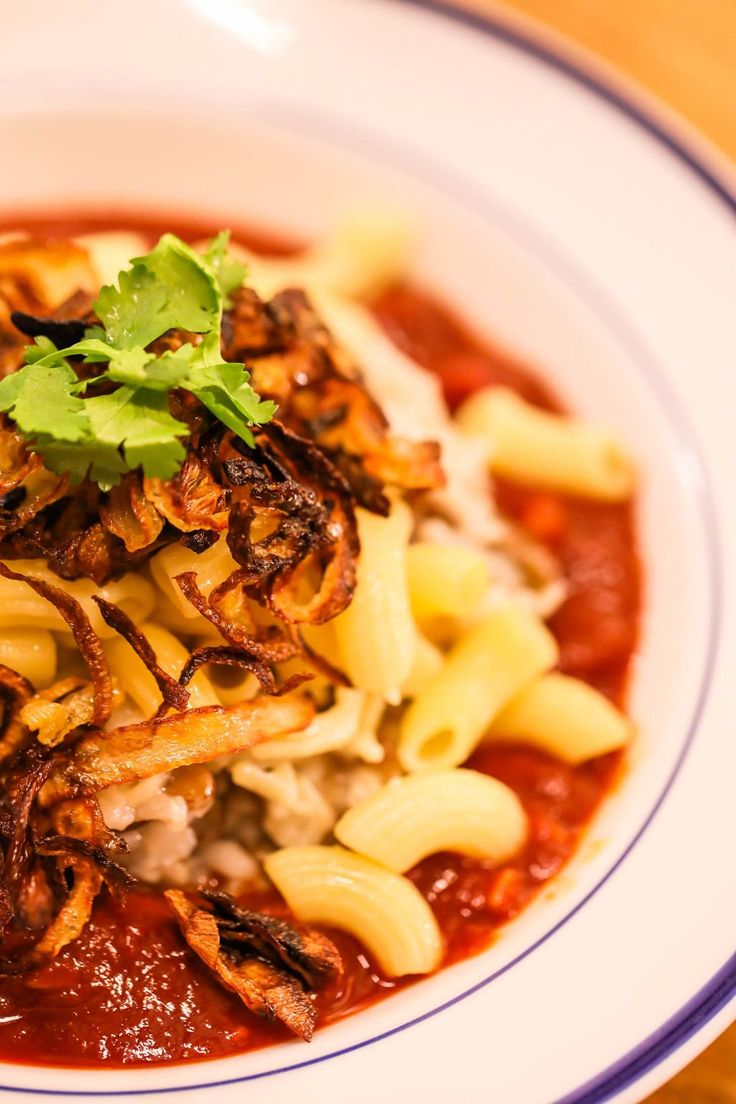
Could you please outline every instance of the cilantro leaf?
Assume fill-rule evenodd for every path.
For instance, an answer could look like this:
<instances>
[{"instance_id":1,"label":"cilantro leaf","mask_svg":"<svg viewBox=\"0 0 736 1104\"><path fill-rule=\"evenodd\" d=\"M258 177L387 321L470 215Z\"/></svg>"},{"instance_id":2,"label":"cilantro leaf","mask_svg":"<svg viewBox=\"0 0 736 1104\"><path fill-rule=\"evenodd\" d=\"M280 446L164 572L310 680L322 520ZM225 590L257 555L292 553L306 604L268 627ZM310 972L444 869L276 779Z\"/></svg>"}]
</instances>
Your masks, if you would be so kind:
<instances>
[{"instance_id":1,"label":"cilantro leaf","mask_svg":"<svg viewBox=\"0 0 736 1104\"><path fill-rule=\"evenodd\" d=\"M101 291L93 307L104 326L107 342L119 349L129 349L146 346L168 330L176 328L199 333L209 331L219 326L223 302L215 273L205 258L172 234L165 234L150 253L133 260L131 269L119 274L118 287L106 286Z\"/></svg>"},{"instance_id":2,"label":"cilantro leaf","mask_svg":"<svg viewBox=\"0 0 736 1104\"><path fill-rule=\"evenodd\" d=\"M112 393L88 399L86 404L93 433L97 441L122 447L128 467L133 468L142 465L146 475L167 479L177 472L185 456L185 450L178 438L189 435L189 428L169 414L167 394L146 389L123 386Z\"/></svg>"},{"instance_id":3,"label":"cilantro leaf","mask_svg":"<svg viewBox=\"0 0 736 1104\"><path fill-rule=\"evenodd\" d=\"M158 285L166 289L167 301L166 313L168 321L166 329L177 328L201 334L219 328L223 305L222 297L215 274L205 259L188 245L172 234L164 234L156 246L149 254L135 259L134 265L142 265L158 281Z\"/></svg>"},{"instance_id":4,"label":"cilantro leaf","mask_svg":"<svg viewBox=\"0 0 736 1104\"><path fill-rule=\"evenodd\" d=\"M231 235L229 230L222 230L211 241L205 254L205 260L214 272L226 309L232 305L230 295L242 285L248 272L245 265L228 254L228 247Z\"/></svg>"},{"instance_id":5,"label":"cilantro leaf","mask_svg":"<svg viewBox=\"0 0 736 1104\"><path fill-rule=\"evenodd\" d=\"M84 401L74 393L80 389L80 382L71 368L62 361L52 364L40 362L30 364L0 381L0 411L6 411L25 436L33 437L39 434L48 433L53 425L53 436L70 442L83 440L89 431L89 422Z\"/></svg>"},{"instance_id":6,"label":"cilantro leaf","mask_svg":"<svg viewBox=\"0 0 736 1104\"><path fill-rule=\"evenodd\" d=\"M249 426L265 424L272 418L277 408L274 402L261 400L249 383L250 375L241 365L222 363L203 365L191 374L185 385L215 416L253 448L254 442Z\"/></svg>"},{"instance_id":7,"label":"cilantro leaf","mask_svg":"<svg viewBox=\"0 0 736 1104\"><path fill-rule=\"evenodd\" d=\"M145 475L167 479L177 473L187 452L180 438L189 436L189 427L171 416L167 394L174 389L188 390L232 430L252 446L251 426L267 423L276 411L275 403L262 401L249 383L249 374L242 366L221 361L221 321L227 295L241 285L246 269L228 255L229 232L219 233L202 256L172 234L165 234L149 254L132 260L130 269L120 273L117 286L102 287L94 307L102 325L88 328L82 341L60 350L48 338L40 337L25 350L26 366L0 382L0 412L6 411L52 471L68 473L73 483L89 477L106 490L117 483L124 472L141 466ZM171 328L204 335L198 343L187 343L158 355L147 347ZM85 363L106 365L94 380L79 380L68 358L81 357ZM104 382L116 388L104 394L81 398L90 384Z\"/></svg>"},{"instance_id":8,"label":"cilantro leaf","mask_svg":"<svg viewBox=\"0 0 736 1104\"><path fill-rule=\"evenodd\" d=\"M37 438L33 446L43 457L45 466L57 474L68 474L71 482L75 484L89 478L96 482L104 492L120 482L120 476L128 470L128 466L118 448L111 444L91 439L73 443L55 440L47 436Z\"/></svg>"},{"instance_id":9,"label":"cilantro leaf","mask_svg":"<svg viewBox=\"0 0 736 1104\"><path fill-rule=\"evenodd\" d=\"M120 273L117 287L109 285L102 288L93 308L103 324L107 342L119 349L130 349L148 345L170 327L169 297L166 286L157 281L156 276L142 262L134 262L132 269Z\"/></svg>"},{"instance_id":10,"label":"cilantro leaf","mask_svg":"<svg viewBox=\"0 0 736 1104\"><path fill-rule=\"evenodd\" d=\"M40 336L35 339L35 343L26 346L24 353L24 358L27 364L36 363L41 360L59 363L63 362L63 355L49 338L44 336Z\"/></svg>"}]
</instances>

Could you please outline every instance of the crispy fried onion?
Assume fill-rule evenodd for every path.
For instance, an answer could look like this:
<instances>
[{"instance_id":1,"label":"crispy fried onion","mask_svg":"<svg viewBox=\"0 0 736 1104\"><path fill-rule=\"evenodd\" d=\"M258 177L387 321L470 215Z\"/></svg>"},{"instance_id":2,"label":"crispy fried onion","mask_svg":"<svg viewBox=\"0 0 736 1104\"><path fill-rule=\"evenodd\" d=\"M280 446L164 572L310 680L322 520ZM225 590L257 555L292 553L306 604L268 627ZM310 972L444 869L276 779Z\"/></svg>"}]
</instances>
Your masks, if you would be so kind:
<instances>
[{"instance_id":1,"label":"crispy fried onion","mask_svg":"<svg viewBox=\"0 0 736 1104\"><path fill-rule=\"evenodd\" d=\"M31 819L37 796L51 773L53 762L48 750L33 744L30 748L21 750L6 770L3 778L2 803L5 814L3 833L6 839L3 867L3 882L13 906L13 911L22 917L26 915L23 898L35 865L33 857Z\"/></svg>"},{"instance_id":2,"label":"crispy fried onion","mask_svg":"<svg viewBox=\"0 0 736 1104\"><path fill-rule=\"evenodd\" d=\"M0 973L17 973L40 965L56 957L63 948L79 937L90 918L95 899L104 883L118 898L134 887L134 879L113 859L108 851L86 840L50 834L35 841L33 851L14 903L10 892L5 893L10 906L9 920L15 913L30 930L41 929L35 941L20 953L5 959L0 958Z\"/></svg>"},{"instance_id":3,"label":"crispy fried onion","mask_svg":"<svg viewBox=\"0 0 736 1104\"><path fill-rule=\"evenodd\" d=\"M129 616L119 607L96 595L92 597L96 603L106 624L122 636L140 658L154 678L163 698L164 703L168 707L181 711L186 709L189 701L189 693L185 688L185 684L168 673L159 665L155 651L145 636L136 626Z\"/></svg>"},{"instance_id":4,"label":"crispy fried onion","mask_svg":"<svg viewBox=\"0 0 736 1104\"><path fill-rule=\"evenodd\" d=\"M146 477L143 484L147 499L161 515L179 530L187 532L202 529L224 531L228 526L230 492L216 481L209 467L195 451L189 451L180 471L172 479L164 480Z\"/></svg>"},{"instance_id":5,"label":"crispy fried onion","mask_svg":"<svg viewBox=\"0 0 736 1104\"><path fill-rule=\"evenodd\" d=\"M0 664L0 700L2 704L2 734L0 738L0 764L11 756L27 741L28 731L20 716L22 708L32 698L34 691L32 684L20 674L7 666Z\"/></svg>"},{"instance_id":6,"label":"crispy fried onion","mask_svg":"<svg viewBox=\"0 0 736 1104\"><path fill-rule=\"evenodd\" d=\"M256 677L262 689L268 694L279 696L289 693L313 677L311 672L296 672L279 685L271 667L262 660L241 649L228 646L202 646L191 653L178 678L181 685L186 687L201 666L209 663L246 669Z\"/></svg>"},{"instance_id":7,"label":"crispy fried onion","mask_svg":"<svg viewBox=\"0 0 736 1104\"><path fill-rule=\"evenodd\" d=\"M118 897L135 887L135 880L129 872L111 857L110 848L99 846L90 840L55 834L48 834L36 842L36 853L43 856L50 856L62 858L68 857L72 861L85 860L94 864L109 887ZM116 853L126 853L127 847L122 837L116 837L114 849Z\"/></svg>"},{"instance_id":8,"label":"crispy fried onion","mask_svg":"<svg viewBox=\"0 0 736 1104\"><path fill-rule=\"evenodd\" d=\"M88 481L71 488L44 470L6 422L0 429L0 555L43 557L62 578L90 577L100 584L141 562L160 547L176 539L201 552L214 535L227 529L230 548L245 575L231 577L210 603L223 619L239 624L232 610L254 599L287 625L328 621L349 604L355 585L355 562L359 552L354 515L355 503L385 515L390 507L383 486L389 482L411 490L436 487L442 480L435 443L394 439L380 408L366 390L355 362L339 346L302 291L289 289L265 304L249 289L239 291L223 329L229 358L246 357L257 389L281 402L279 419L255 432L257 447L251 450L205 410L191 394L176 392L171 399L190 428L186 460L176 477L163 481L130 473L106 495ZM81 323L79 319L22 317L19 322L30 329ZM188 335L173 331L164 338L167 347L177 347ZM291 634L281 634L281 653L293 647ZM258 646L252 654L271 660ZM264 633L249 634L259 642Z\"/></svg>"},{"instance_id":9,"label":"crispy fried onion","mask_svg":"<svg viewBox=\"0 0 736 1104\"><path fill-rule=\"evenodd\" d=\"M282 963L293 973L297 974L308 987L317 988L334 979L342 972L342 960L333 943L322 934L312 929L296 927L280 918L239 907L231 896L223 892L204 890L202 895L214 909L217 918L223 944L239 946L275 963Z\"/></svg>"},{"instance_id":10,"label":"crispy fried onion","mask_svg":"<svg viewBox=\"0 0 736 1104\"><path fill-rule=\"evenodd\" d=\"M41 459L38 454L29 451L25 440L17 430L11 427L4 415L0 423L0 494L4 495L20 486L30 473L41 467Z\"/></svg>"},{"instance_id":11,"label":"crispy fried onion","mask_svg":"<svg viewBox=\"0 0 736 1104\"><path fill-rule=\"evenodd\" d=\"M342 962L337 950L326 937L313 930L293 927L283 921L239 909L223 895L217 895L209 902L215 906L215 912L196 904L180 890L168 890L165 895L175 914L187 943L225 987L234 991L250 1011L268 1020L280 1020L295 1034L308 1041L312 1038L317 1016L317 1008L308 990L317 988L342 973Z\"/></svg>"},{"instance_id":12,"label":"crispy fried onion","mask_svg":"<svg viewBox=\"0 0 736 1104\"><path fill-rule=\"evenodd\" d=\"M35 842L35 856L45 863L47 887L54 887L57 895L62 895L62 904L35 943L22 955L13 957L11 962L4 963L0 959L0 971L16 973L46 963L82 934L92 912L96 897L104 883L119 898L135 886L135 879L111 857L107 851L86 840L63 836L49 835Z\"/></svg>"},{"instance_id":13,"label":"crispy fried onion","mask_svg":"<svg viewBox=\"0 0 736 1104\"><path fill-rule=\"evenodd\" d=\"M359 543L352 496L344 478L318 447L275 420L256 434L257 445L270 478L254 478L250 461L244 460L245 468L236 469L237 460L224 469L230 479L242 479L242 494L232 511L228 542L232 555L243 567L246 583L262 596L275 616L288 623L321 623L339 614L350 602L355 586ZM252 522L259 517L277 517L276 527L254 546L251 534ZM298 494L290 485L299 486Z\"/></svg>"},{"instance_id":14,"label":"crispy fried onion","mask_svg":"<svg viewBox=\"0 0 736 1104\"><path fill-rule=\"evenodd\" d=\"M52 816L52 820L81 833L79 838L48 830L49 817L38 808L37 796L54 768L55 754L37 744L18 754L4 774L0 811L0 873L0 927L4 929L11 920L30 933L37 933L34 940L9 958L0 960L0 973L19 972L53 958L68 943L77 938L90 916L94 899L103 881L118 895L130 888L133 879L114 861L113 854L126 849L121 838L104 827L97 802L92 798L67 803L60 817Z\"/></svg>"},{"instance_id":15,"label":"crispy fried onion","mask_svg":"<svg viewBox=\"0 0 736 1104\"><path fill-rule=\"evenodd\" d=\"M93 793L110 786L134 781L184 766L208 761L218 756L243 751L257 743L305 728L313 716L314 708L309 699L302 697L262 697L225 708L213 706L190 710L172 716L120 727L108 732L95 732L80 738L56 765L41 793L41 802L46 806L81 793Z\"/></svg>"},{"instance_id":16,"label":"crispy fried onion","mask_svg":"<svg viewBox=\"0 0 736 1104\"><path fill-rule=\"evenodd\" d=\"M0 575L9 579L25 583L54 606L69 626L75 641L89 669L94 689L94 704L90 721L96 724L104 724L109 718L112 710L113 688L110 672L101 643L81 605L70 594L41 578L16 572L0 561Z\"/></svg>"},{"instance_id":17,"label":"crispy fried onion","mask_svg":"<svg viewBox=\"0 0 736 1104\"><path fill-rule=\"evenodd\" d=\"M41 511L64 497L68 488L68 477L55 475L43 468L38 468L30 473L23 483L16 488L18 494L22 496L17 504L8 510L0 510L0 538L5 538L26 528Z\"/></svg>"},{"instance_id":18,"label":"crispy fried onion","mask_svg":"<svg viewBox=\"0 0 736 1104\"><path fill-rule=\"evenodd\" d=\"M65 946L77 939L90 919L94 902L102 884L102 877L96 866L87 859L69 856L64 868L72 874L72 885L61 907L30 952L13 960L12 965L13 972L33 967L56 957Z\"/></svg>"},{"instance_id":19,"label":"crispy fried onion","mask_svg":"<svg viewBox=\"0 0 736 1104\"><path fill-rule=\"evenodd\" d=\"M445 482L436 442L417 442L393 436L382 409L365 388L359 369L336 341L301 289L286 289L265 305L249 294L246 302L236 295L230 344L236 354L258 359L253 360L254 387L280 402L281 416L291 427L315 440L341 470L359 504L386 513L388 503L381 495L381 484L388 483L411 490L440 488Z\"/></svg>"},{"instance_id":20,"label":"crispy fried onion","mask_svg":"<svg viewBox=\"0 0 736 1104\"><path fill-rule=\"evenodd\" d=\"M140 475L136 472L129 472L119 484L110 489L106 499L100 503L99 509L100 517L106 529L121 540L128 552L135 553L153 544L163 529L164 519L144 493Z\"/></svg>"},{"instance_id":21,"label":"crispy fried onion","mask_svg":"<svg viewBox=\"0 0 736 1104\"><path fill-rule=\"evenodd\" d=\"M244 571L236 571L211 592L208 599L203 595L196 582L197 576L195 572L185 572L175 576L175 581L191 605L217 629L221 636L233 647L268 663L282 662L298 654L300 649L298 640L294 634L275 625L256 625L250 612L246 587L249 575Z\"/></svg>"},{"instance_id":22,"label":"crispy fried onion","mask_svg":"<svg viewBox=\"0 0 736 1104\"><path fill-rule=\"evenodd\" d=\"M387 483L408 490L428 490L443 487L445 479L440 460L440 447L435 441L415 441L390 435L388 423L380 407L360 382L346 379L330 378L321 382L319 387L300 390L293 398L293 408L319 445L329 456L358 458L357 465L344 462L340 465L347 479L352 474L357 495L365 485L361 482L367 476L381 483Z\"/></svg>"},{"instance_id":23,"label":"crispy fried onion","mask_svg":"<svg viewBox=\"0 0 736 1104\"><path fill-rule=\"evenodd\" d=\"M51 747L57 746L65 740L67 736L81 725L93 723L95 710L94 697L94 686L87 680L78 676L69 676L33 695L20 711L20 720L30 733L34 733L39 743Z\"/></svg>"},{"instance_id":24,"label":"crispy fried onion","mask_svg":"<svg viewBox=\"0 0 736 1104\"><path fill-rule=\"evenodd\" d=\"M122 838L105 827L97 801L92 795L64 802L47 811L40 808L38 798L41 790L68 752L34 743L26 748L21 747L3 768L0 789L0 942L9 923L26 932L22 946L16 944L13 955L0 960L0 973L18 972L48 961L79 934L91 915L93 901L104 881L115 894L126 892L133 882L113 856L127 849Z\"/></svg>"}]
</instances>

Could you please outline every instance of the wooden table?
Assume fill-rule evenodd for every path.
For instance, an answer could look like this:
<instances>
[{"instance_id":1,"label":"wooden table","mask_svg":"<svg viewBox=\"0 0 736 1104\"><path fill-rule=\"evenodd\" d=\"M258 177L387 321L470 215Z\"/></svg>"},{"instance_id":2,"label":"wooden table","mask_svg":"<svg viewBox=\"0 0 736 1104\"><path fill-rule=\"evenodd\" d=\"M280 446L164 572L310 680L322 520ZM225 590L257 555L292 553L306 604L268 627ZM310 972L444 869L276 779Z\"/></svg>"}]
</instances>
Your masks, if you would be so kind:
<instances>
[{"instance_id":1,"label":"wooden table","mask_svg":"<svg viewBox=\"0 0 736 1104\"><path fill-rule=\"evenodd\" d=\"M731 158L736 161L736 0L505 0L453 0L480 11L522 13L546 23L591 50L647 87L702 131ZM650 1097L646 1104L736 1104L736 1024L704 1054L666 1086Z\"/></svg>"}]
</instances>

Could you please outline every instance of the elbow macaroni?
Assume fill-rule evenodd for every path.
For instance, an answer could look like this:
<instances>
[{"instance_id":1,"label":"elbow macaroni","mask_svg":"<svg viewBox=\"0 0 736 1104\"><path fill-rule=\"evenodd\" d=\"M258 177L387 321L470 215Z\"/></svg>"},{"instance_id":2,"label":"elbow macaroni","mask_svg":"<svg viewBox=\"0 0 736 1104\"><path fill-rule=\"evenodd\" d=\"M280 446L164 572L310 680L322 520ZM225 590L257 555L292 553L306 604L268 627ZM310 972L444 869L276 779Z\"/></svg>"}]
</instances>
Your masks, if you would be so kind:
<instances>
[{"instance_id":1,"label":"elbow macaroni","mask_svg":"<svg viewBox=\"0 0 736 1104\"><path fill-rule=\"evenodd\" d=\"M416 645L416 631L409 603L406 569L406 555L412 522L411 512L404 502L395 501L389 517L383 518L361 509L357 510L361 552L358 564L356 591L351 603L333 622L339 657L339 665L357 688L376 694L392 705L400 704L402 686L412 669Z\"/></svg>"},{"instance_id":2,"label":"elbow macaroni","mask_svg":"<svg viewBox=\"0 0 736 1104\"><path fill-rule=\"evenodd\" d=\"M419 623L435 617L450 616L460 618L469 616L485 596L490 584L490 575L487 560L480 552L462 545L419 542L409 546L407 557L409 592L412 611Z\"/></svg>"},{"instance_id":3,"label":"elbow macaroni","mask_svg":"<svg viewBox=\"0 0 736 1104\"><path fill-rule=\"evenodd\" d=\"M68 593L78 601L87 615L94 631L103 640L116 636L116 632L105 623L92 596L97 595L118 606L136 623L144 621L154 607L154 590L146 579L133 572L98 587L90 578L80 578L73 581L62 579L51 571L42 560L15 560L7 565L20 573L39 578ZM71 630L53 605L22 582L0 578L0 630L19 626L53 630L71 638Z\"/></svg>"},{"instance_id":4,"label":"elbow macaroni","mask_svg":"<svg viewBox=\"0 0 736 1104\"><path fill-rule=\"evenodd\" d=\"M553 666L557 659L557 647L553 637L540 621L520 607L509 605L486 618L459 640L450 652L442 669L431 684L408 708L401 722L397 757L408 772L457 766L466 760L502 708L522 689Z\"/></svg>"},{"instance_id":5,"label":"elbow macaroni","mask_svg":"<svg viewBox=\"0 0 736 1104\"><path fill-rule=\"evenodd\" d=\"M329 235L296 257L266 258L235 244L231 245L231 252L247 263L250 283L262 297L268 298L288 287L305 287L310 294L320 291L338 294L346 298L372 299L396 281L404 269L413 238L412 227L402 212L385 206L365 206L346 213Z\"/></svg>"},{"instance_id":6,"label":"elbow macaroni","mask_svg":"<svg viewBox=\"0 0 736 1104\"><path fill-rule=\"evenodd\" d=\"M527 834L527 820L519 799L510 788L492 777L470 770L455 769L405 777L396 780L348 810L335 826L334 831L340 843L398 873L403 873L428 855L441 851L453 851L469 856L501 862L511 858L522 846Z\"/></svg>"},{"instance_id":7,"label":"elbow macaroni","mask_svg":"<svg viewBox=\"0 0 736 1104\"><path fill-rule=\"evenodd\" d=\"M290 847L273 853L265 859L265 870L296 916L303 921L329 924L348 931L361 941L375 957L382 971L392 977L431 972L439 966L443 951L443 941L435 918L425 899L409 880L386 869L368 859L338 847L320 846Z\"/></svg>"},{"instance_id":8,"label":"elbow macaroni","mask_svg":"<svg viewBox=\"0 0 736 1104\"><path fill-rule=\"evenodd\" d=\"M467 432L488 441L491 452L491 470L510 479L576 495L611 501L627 499L634 491L634 468L614 438L603 430L572 418L544 411L526 402L513 392L504 388L487 388L471 396L463 405L457 415L459 425Z\"/></svg>"},{"instance_id":9,"label":"elbow macaroni","mask_svg":"<svg viewBox=\"0 0 736 1104\"><path fill-rule=\"evenodd\" d=\"M238 565L232 556L225 539L221 536L217 542L204 552L197 554L178 544L169 545L156 554L150 561L151 574L166 600L184 620L194 623L191 631L196 633L202 624L207 624L186 598L175 581L175 577L182 573L192 571L197 574L197 585L205 596L237 569Z\"/></svg>"},{"instance_id":10,"label":"elbow macaroni","mask_svg":"<svg viewBox=\"0 0 736 1104\"><path fill-rule=\"evenodd\" d=\"M54 680L57 667L57 645L52 633L46 629L20 628L4 628L0 634L0 663L14 670L29 680L36 690L47 688Z\"/></svg>"},{"instance_id":11,"label":"elbow macaroni","mask_svg":"<svg viewBox=\"0 0 736 1104\"><path fill-rule=\"evenodd\" d=\"M444 656L440 649L417 629L415 644L415 651L413 664L402 687L402 696L411 699L419 695L427 689L441 670L444 663Z\"/></svg>"},{"instance_id":12,"label":"elbow macaroni","mask_svg":"<svg viewBox=\"0 0 736 1104\"><path fill-rule=\"evenodd\" d=\"M632 739L634 728L632 722L598 691L580 680L558 673L551 673L541 678L522 691L496 718L491 729L491 737L528 742L572 764L577 764L625 746Z\"/></svg>"}]
</instances>

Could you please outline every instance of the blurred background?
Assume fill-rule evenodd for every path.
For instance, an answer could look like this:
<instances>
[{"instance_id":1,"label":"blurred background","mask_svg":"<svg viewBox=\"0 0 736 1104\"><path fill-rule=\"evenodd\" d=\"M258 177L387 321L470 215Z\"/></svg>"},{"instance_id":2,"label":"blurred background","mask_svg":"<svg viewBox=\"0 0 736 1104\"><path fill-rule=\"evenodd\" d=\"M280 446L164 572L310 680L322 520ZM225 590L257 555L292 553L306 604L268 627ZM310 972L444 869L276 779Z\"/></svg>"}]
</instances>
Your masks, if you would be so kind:
<instances>
[{"instance_id":1,"label":"blurred background","mask_svg":"<svg viewBox=\"0 0 736 1104\"><path fill-rule=\"evenodd\" d=\"M502 0L450 0L457 5L475 9L482 13L530 17L596 54L628 77L632 78L677 111L736 163L736 0ZM693 1064L647 1101L646 1104L736 1104L736 1024Z\"/></svg>"},{"instance_id":2,"label":"blurred background","mask_svg":"<svg viewBox=\"0 0 736 1104\"><path fill-rule=\"evenodd\" d=\"M736 162L736 0L449 0L449 2L485 13L502 12L531 17L584 46L642 84L697 127Z\"/></svg>"}]
</instances>

